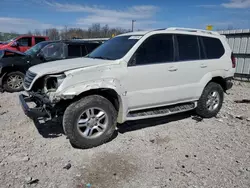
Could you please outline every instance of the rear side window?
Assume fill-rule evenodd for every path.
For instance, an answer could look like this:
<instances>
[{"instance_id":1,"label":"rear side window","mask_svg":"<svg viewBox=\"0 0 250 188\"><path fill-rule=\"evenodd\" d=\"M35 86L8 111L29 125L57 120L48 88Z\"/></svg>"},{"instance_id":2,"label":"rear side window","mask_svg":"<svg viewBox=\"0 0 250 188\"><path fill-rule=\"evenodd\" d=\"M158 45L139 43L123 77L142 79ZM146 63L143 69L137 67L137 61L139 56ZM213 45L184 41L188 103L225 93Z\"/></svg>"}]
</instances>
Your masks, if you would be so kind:
<instances>
[{"instance_id":1,"label":"rear side window","mask_svg":"<svg viewBox=\"0 0 250 188\"><path fill-rule=\"evenodd\" d=\"M45 38L39 37L35 37L35 44L39 43L40 42L45 41Z\"/></svg>"},{"instance_id":2,"label":"rear side window","mask_svg":"<svg viewBox=\"0 0 250 188\"><path fill-rule=\"evenodd\" d=\"M89 54L91 52L100 45L99 43L89 43L91 44L86 44L86 47Z\"/></svg>"},{"instance_id":3,"label":"rear side window","mask_svg":"<svg viewBox=\"0 0 250 188\"><path fill-rule=\"evenodd\" d=\"M81 52L82 52L81 56L86 56L88 53L85 45L82 45L81 48Z\"/></svg>"},{"instance_id":4,"label":"rear side window","mask_svg":"<svg viewBox=\"0 0 250 188\"><path fill-rule=\"evenodd\" d=\"M81 55L81 46L79 45L68 45L68 56L71 57L80 57Z\"/></svg>"},{"instance_id":5,"label":"rear side window","mask_svg":"<svg viewBox=\"0 0 250 188\"><path fill-rule=\"evenodd\" d=\"M148 38L138 49L136 53L136 64L139 65L168 62L173 62L174 59L173 36L169 34L157 34L159 35L154 35Z\"/></svg>"},{"instance_id":6,"label":"rear side window","mask_svg":"<svg viewBox=\"0 0 250 188\"><path fill-rule=\"evenodd\" d=\"M196 60L200 59L199 48L198 44L198 40L197 36L189 35L176 35L179 53L179 60L181 61Z\"/></svg>"},{"instance_id":7,"label":"rear side window","mask_svg":"<svg viewBox=\"0 0 250 188\"><path fill-rule=\"evenodd\" d=\"M225 52L224 48L220 40L216 38L206 37L201 37L202 41L203 39L204 48L205 54L206 52L207 59L216 59L221 57Z\"/></svg>"},{"instance_id":8,"label":"rear side window","mask_svg":"<svg viewBox=\"0 0 250 188\"><path fill-rule=\"evenodd\" d=\"M19 46L30 47L32 46L32 38L30 37L25 37L18 39L18 42Z\"/></svg>"}]
</instances>

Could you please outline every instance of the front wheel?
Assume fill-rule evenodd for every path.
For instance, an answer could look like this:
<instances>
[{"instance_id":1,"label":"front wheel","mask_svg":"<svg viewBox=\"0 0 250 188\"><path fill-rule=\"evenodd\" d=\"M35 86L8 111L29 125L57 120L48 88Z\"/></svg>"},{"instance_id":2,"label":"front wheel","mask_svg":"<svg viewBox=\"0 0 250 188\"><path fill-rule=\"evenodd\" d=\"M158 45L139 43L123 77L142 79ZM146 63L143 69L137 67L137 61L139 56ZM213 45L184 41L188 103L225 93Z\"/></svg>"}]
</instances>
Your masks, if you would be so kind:
<instances>
[{"instance_id":1,"label":"front wheel","mask_svg":"<svg viewBox=\"0 0 250 188\"><path fill-rule=\"evenodd\" d=\"M84 149L98 146L106 142L111 138L114 133L116 125L117 117L117 112L111 102L105 98L101 96L97 95L92 95L83 98L75 102L68 106L64 114L63 119L63 126L65 133L68 137L72 145Z\"/></svg>"},{"instance_id":2,"label":"front wheel","mask_svg":"<svg viewBox=\"0 0 250 188\"><path fill-rule=\"evenodd\" d=\"M210 118L216 116L220 110L222 106L224 98L224 92L221 86L218 84L214 82L210 82L205 88L198 102L196 110L197 114L205 118Z\"/></svg>"},{"instance_id":3,"label":"front wheel","mask_svg":"<svg viewBox=\"0 0 250 188\"><path fill-rule=\"evenodd\" d=\"M5 91L10 92L18 92L23 90L23 86L24 76L25 76L22 72L16 71L17 72L13 72L7 73L7 74L4 79L3 87Z\"/></svg>"}]
</instances>

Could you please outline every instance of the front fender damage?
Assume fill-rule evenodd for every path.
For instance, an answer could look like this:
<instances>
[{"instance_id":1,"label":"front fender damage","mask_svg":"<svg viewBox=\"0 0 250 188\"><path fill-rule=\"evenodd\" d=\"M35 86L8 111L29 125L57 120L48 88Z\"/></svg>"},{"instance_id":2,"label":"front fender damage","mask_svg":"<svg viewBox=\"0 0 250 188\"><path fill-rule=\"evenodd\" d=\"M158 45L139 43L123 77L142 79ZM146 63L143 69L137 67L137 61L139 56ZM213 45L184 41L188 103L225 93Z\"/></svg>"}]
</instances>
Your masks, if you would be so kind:
<instances>
[{"instance_id":1,"label":"front fender damage","mask_svg":"<svg viewBox=\"0 0 250 188\"><path fill-rule=\"evenodd\" d=\"M94 81L90 81L86 82L71 86L61 91L57 94L56 98L67 99L71 99L87 91L95 89L111 89L115 90L120 96L124 91L122 89L120 82L116 79L106 78L108 79L103 79Z\"/></svg>"}]
</instances>

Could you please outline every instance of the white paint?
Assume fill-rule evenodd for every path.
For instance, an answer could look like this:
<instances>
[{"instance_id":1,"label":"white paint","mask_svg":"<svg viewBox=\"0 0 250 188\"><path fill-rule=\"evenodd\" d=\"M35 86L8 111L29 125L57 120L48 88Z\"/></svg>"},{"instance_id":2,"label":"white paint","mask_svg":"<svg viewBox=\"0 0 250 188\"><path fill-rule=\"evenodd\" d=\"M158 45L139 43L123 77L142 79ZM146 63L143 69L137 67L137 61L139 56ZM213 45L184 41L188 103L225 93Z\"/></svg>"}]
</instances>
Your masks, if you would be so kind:
<instances>
[{"instance_id":1,"label":"white paint","mask_svg":"<svg viewBox=\"0 0 250 188\"><path fill-rule=\"evenodd\" d=\"M138 40L142 38L142 36L132 36L127 39L131 40Z\"/></svg>"},{"instance_id":2,"label":"white paint","mask_svg":"<svg viewBox=\"0 0 250 188\"><path fill-rule=\"evenodd\" d=\"M205 86L213 77L218 76L224 78L233 76L235 71L232 67L231 58L231 50L224 37L218 34L200 31L196 32L180 29L168 29L149 32L144 32L144 36L135 36L142 32L128 33L121 35L132 35L129 39L140 39L128 52L123 58L114 61L109 60L82 58L70 59L46 63L29 68L37 75L30 87L24 89L29 90L38 78L42 77L49 74L63 73L67 76L57 90L50 95L50 99L56 98L63 99L71 98L91 89L107 88L116 91L119 97L120 105L118 116L118 122L121 123L127 120L127 115L128 111L136 110L181 103L182 102L194 102L198 100ZM200 60L185 62L187 61L136 66L127 66L130 59L142 43L149 37L155 34L161 34L164 33L177 33L212 37L220 39L225 49L225 55L219 59L213 60Z\"/></svg>"}]
</instances>

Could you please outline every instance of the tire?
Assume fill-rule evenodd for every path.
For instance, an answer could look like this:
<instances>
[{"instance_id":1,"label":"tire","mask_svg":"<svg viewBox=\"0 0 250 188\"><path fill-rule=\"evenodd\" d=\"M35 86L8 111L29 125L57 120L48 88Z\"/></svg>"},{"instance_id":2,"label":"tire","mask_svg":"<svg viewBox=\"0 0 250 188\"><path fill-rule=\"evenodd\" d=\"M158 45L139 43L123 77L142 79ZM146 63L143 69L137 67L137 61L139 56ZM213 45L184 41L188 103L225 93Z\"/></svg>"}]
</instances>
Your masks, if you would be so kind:
<instances>
[{"instance_id":1,"label":"tire","mask_svg":"<svg viewBox=\"0 0 250 188\"><path fill-rule=\"evenodd\" d=\"M224 98L224 92L221 86L221 85L218 84L214 82L210 82L205 88L198 102L196 110L196 113L200 116L204 118L211 118L216 116L220 110L222 106ZM218 102L216 104L215 94L213 93L217 93L218 95L218 99L217 97ZM211 97L215 99L213 99L209 101L209 99L211 99ZM214 104L211 101L214 100ZM213 97L210 95L214 95ZM211 103L213 104L211 105L210 105Z\"/></svg>"},{"instance_id":2,"label":"tire","mask_svg":"<svg viewBox=\"0 0 250 188\"><path fill-rule=\"evenodd\" d=\"M23 90L23 87L24 75L25 77L24 73L17 71L15 72L13 72L7 73L5 77L4 78L3 85L3 89L8 92L18 92ZM11 85L9 81L12 77L13 78L16 77L17 82L17 83L19 86L20 87L15 87L15 85ZM22 79L20 84L20 80L18 81L17 79Z\"/></svg>"},{"instance_id":3,"label":"tire","mask_svg":"<svg viewBox=\"0 0 250 188\"><path fill-rule=\"evenodd\" d=\"M68 106L64 114L63 119L63 128L65 133L73 147L85 149L95 147L101 145L105 143L111 139L115 131L117 120L117 112L111 102L105 98L101 96L97 95L92 95L83 98L78 101L74 102ZM94 116L95 118L99 114L98 110L103 111L105 118L104 122L106 127L102 131L95 133L91 136L86 136L87 128L93 126L91 120L85 121L92 118L88 118L90 113L90 109L95 109L93 114L98 113ZM89 123L89 126L82 127L83 129L79 128L79 118L83 118L83 116L86 116L83 122ZM94 133L97 129L92 128ZM87 123L83 123L84 125ZM92 120L95 121L97 120Z\"/></svg>"}]
</instances>

